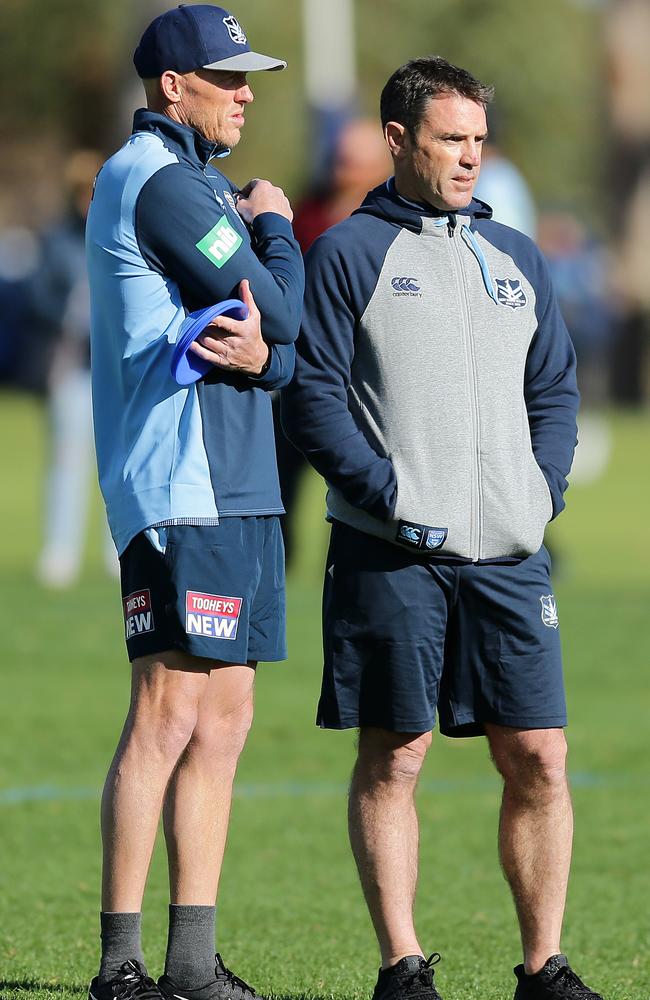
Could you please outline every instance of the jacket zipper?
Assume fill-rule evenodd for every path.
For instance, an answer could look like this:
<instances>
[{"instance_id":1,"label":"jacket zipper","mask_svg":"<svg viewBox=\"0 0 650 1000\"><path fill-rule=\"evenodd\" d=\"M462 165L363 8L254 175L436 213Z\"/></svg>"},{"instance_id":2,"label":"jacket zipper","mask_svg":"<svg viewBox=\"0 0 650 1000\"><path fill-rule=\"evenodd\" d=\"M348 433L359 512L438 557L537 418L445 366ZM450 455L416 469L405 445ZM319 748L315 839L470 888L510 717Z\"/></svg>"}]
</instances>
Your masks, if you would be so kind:
<instances>
[{"instance_id":1,"label":"jacket zipper","mask_svg":"<svg viewBox=\"0 0 650 1000\"><path fill-rule=\"evenodd\" d=\"M472 448L474 461L473 476L473 494L471 507L473 514L470 526L470 549L472 561L478 561L482 547L482 492L480 450L480 426L478 389L475 357L465 271L457 235L458 231L455 216L450 214L448 229L454 259L461 289L461 298L463 313L463 328L466 350L472 430Z\"/></svg>"}]
</instances>

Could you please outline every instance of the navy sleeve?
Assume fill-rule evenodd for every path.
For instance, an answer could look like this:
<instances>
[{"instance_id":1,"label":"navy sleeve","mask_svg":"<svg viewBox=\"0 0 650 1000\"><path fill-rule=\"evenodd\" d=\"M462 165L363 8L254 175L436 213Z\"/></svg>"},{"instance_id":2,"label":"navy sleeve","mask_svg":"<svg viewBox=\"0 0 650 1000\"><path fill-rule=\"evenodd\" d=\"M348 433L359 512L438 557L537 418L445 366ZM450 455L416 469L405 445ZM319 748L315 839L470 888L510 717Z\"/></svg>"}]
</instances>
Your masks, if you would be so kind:
<instances>
[{"instance_id":1,"label":"navy sleeve","mask_svg":"<svg viewBox=\"0 0 650 1000\"><path fill-rule=\"evenodd\" d=\"M249 280L252 292L262 317L262 335L269 344L288 344L295 340L299 331L304 283L302 256L288 220L276 213L265 213L254 220L252 227L253 247L247 227L236 212L219 204L209 181L198 169L183 163L168 164L155 173L141 189L136 208L136 230L140 250L149 264L179 286L184 305L190 312L239 295L239 284L244 277Z\"/></svg>"},{"instance_id":2,"label":"navy sleeve","mask_svg":"<svg viewBox=\"0 0 650 1000\"><path fill-rule=\"evenodd\" d=\"M563 498L577 440L576 418L579 404L579 396L576 379L576 358L570 338L556 300L547 266L540 253L538 277L535 284L538 327L530 346L526 365L524 390L534 455L547 480L553 504L553 518L557 516L565 506Z\"/></svg>"},{"instance_id":3,"label":"navy sleeve","mask_svg":"<svg viewBox=\"0 0 650 1000\"><path fill-rule=\"evenodd\" d=\"M356 325L369 299L381 266L370 271L361 282L353 270L365 256L365 249L357 244L355 254L346 253L333 237L327 235L318 239L306 257L306 290L303 323L297 345L296 370L293 381L283 393L281 400L283 426L288 437L325 479L340 491L348 502L382 519L390 518L394 510L397 494L395 471L389 459L377 453L356 424L348 404Z\"/></svg>"},{"instance_id":4,"label":"navy sleeve","mask_svg":"<svg viewBox=\"0 0 650 1000\"><path fill-rule=\"evenodd\" d=\"M67 241L63 240L55 229L43 235L39 265L32 278L28 287L30 312L37 321L45 325L50 333L60 334L63 323L66 304L74 283L71 272Z\"/></svg>"}]
</instances>

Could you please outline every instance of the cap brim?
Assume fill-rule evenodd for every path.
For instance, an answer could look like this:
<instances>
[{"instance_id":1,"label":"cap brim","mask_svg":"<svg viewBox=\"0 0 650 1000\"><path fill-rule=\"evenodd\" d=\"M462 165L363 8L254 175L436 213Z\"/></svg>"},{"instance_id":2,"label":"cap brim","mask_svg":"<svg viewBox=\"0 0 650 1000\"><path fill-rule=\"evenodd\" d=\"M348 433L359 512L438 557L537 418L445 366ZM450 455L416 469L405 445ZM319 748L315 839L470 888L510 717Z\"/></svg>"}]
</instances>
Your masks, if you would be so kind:
<instances>
[{"instance_id":1,"label":"cap brim","mask_svg":"<svg viewBox=\"0 0 650 1000\"><path fill-rule=\"evenodd\" d=\"M203 66L204 69L227 70L235 70L240 72L267 71L283 70L287 65L286 61L277 59L255 52L250 51L212 63Z\"/></svg>"}]
</instances>

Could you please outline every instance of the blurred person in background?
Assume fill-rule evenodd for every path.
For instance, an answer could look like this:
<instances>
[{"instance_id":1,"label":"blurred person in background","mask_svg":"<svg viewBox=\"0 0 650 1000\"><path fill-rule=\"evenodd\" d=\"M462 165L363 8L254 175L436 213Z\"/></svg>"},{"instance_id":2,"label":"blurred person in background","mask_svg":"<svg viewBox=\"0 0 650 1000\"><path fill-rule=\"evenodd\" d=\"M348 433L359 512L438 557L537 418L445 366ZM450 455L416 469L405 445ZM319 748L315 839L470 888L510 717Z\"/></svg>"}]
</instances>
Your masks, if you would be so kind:
<instances>
[{"instance_id":1,"label":"blurred person in background","mask_svg":"<svg viewBox=\"0 0 650 1000\"><path fill-rule=\"evenodd\" d=\"M45 337L39 337L32 320L30 289L39 264L39 242L35 233L28 227L12 225L0 229L0 386L32 391L41 394L45 392L46 376L52 347ZM27 335L30 340L30 351L22 350ZM34 364L34 357L40 358L40 364Z\"/></svg>"},{"instance_id":2,"label":"blurred person in background","mask_svg":"<svg viewBox=\"0 0 650 1000\"><path fill-rule=\"evenodd\" d=\"M581 409L578 418L578 441L571 473L571 482L590 483L599 478L605 471L612 450L612 439L608 419L601 411L609 399L609 360L620 317L611 288L612 258L607 249L595 236L572 209L559 207L540 212L537 243L547 259L555 292L577 356L577 377L581 398ZM560 555L554 546L553 555L556 566Z\"/></svg>"},{"instance_id":3,"label":"blurred person in background","mask_svg":"<svg viewBox=\"0 0 650 1000\"><path fill-rule=\"evenodd\" d=\"M630 405L639 405L648 399L648 362L650 342L650 248L648 240L650 221L650 60L647 55L650 38L650 3L646 0L613 0L607 5L604 39L608 73L608 97L612 135L609 141L610 159L610 207L613 256L614 293L618 296L621 319L611 355L611 386L614 402Z\"/></svg>"},{"instance_id":4,"label":"blurred person in background","mask_svg":"<svg viewBox=\"0 0 650 1000\"><path fill-rule=\"evenodd\" d=\"M488 139L483 147L481 169L475 190L475 197L487 203L492 210L492 219L523 233L533 240L536 238L537 222L537 211L531 191L523 175L511 160L507 157L499 146L501 126L499 117L492 108L488 115Z\"/></svg>"},{"instance_id":5,"label":"blurred person in background","mask_svg":"<svg viewBox=\"0 0 650 1000\"><path fill-rule=\"evenodd\" d=\"M294 232L304 256L317 237L326 230L349 216L360 204L369 191L386 179L391 169L390 157L377 122L363 118L352 118L342 125L336 137L329 162L326 167L324 180L296 206L293 225ZM274 420L278 466L283 503L286 512L281 519L288 568L291 564L294 553L294 542L296 503L301 480L308 465L301 453L291 444L282 430L280 418L280 393L274 397Z\"/></svg>"},{"instance_id":6,"label":"blurred person in background","mask_svg":"<svg viewBox=\"0 0 650 1000\"><path fill-rule=\"evenodd\" d=\"M380 948L382 963L372 1000L439 1000L432 968L440 955L425 960L414 925L419 833L414 794L437 714L441 733L454 737L484 735L504 784L499 827L499 856L514 899L523 949L523 963L516 967L516 1000L602 1000L571 969L560 943L571 855L573 820L566 768L566 712L557 611L543 537L547 522L561 512L576 439L575 355L554 295L545 259L529 237L491 220L491 208L472 197L479 170L492 89L438 56L412 60L394 73L381 94L381 117L395 175L368 195L360 210L318 239L307 256L305 306L294 379L283 395L283 417L288 434L328 483L328 518L332 525L323 596L324 672L317 722L326 729L359 728L358 753L350 787L348 819L351 845Z\"/></svg>"},{"instance_id":7,"label":"blurred person in background","mask_svg":"<svg viewBox=\"0 0 650 1000\"><path fill-rule=\"evenodd\" d=\"M609 394L607 365L617 320L617 315L611 293L611 258L605 246L599 242L573 210L564 208L554 208L540 213L538 243L548 262L555 291L577 355L578 367L578 381L583 405L593 408L604 405Z\"/></svg>"},{"instance_id":8,"label":"blurred person in background","mask_svg":"<svg viewBox=\"0 0 650 1000\"><path fill-rule=\"evenodd\" d=\"M94 426L100 482L120 560L125 633L132 680L131 705L101 798L103 859L100 969L90 986L90 1000L172 1000L254 1000L256 992L226 968L215 950L215 905L225 845L235 771L252 719L256 662L286 658L283 549L279 518L282 508L275 457L270 393L292 376L304 285L302 256L291 229L292 210L283 192L266 180L254 179L240 191L215 165L239 142L253 94L246 73L285 68L286 62L253 51L235 15L214 5L190 4L165 11L147 27L133 57L148 105L135 113L133 134L99 172L86 228L90 284ZM169 930L164 973L156 983L146 974L140 932L142 901L161 810L168 855L170 887ZM207 364L202 377L178 383L170 362L186 315L239 295L248 309L247 319L218 316L189 348Z\"/></svg>"},{"instance_id":9,"label":"blurred person in background","mask_svg":"<svg viewBox=\"0 0 650 1000\"><path fill-rule=\"evenodd\" d=\"M80 572L89 508L91 478L94 468L90 366L90 306L85 254L85 224L95 176L104 159L96 150L80 149L69 155L64 171L67 207L63 216L42 234L40 262L31 286L31 319L40 335L51 347L51 360L47 367L47 409L49 434L44 502L44 541L37 565L37 577L43 585L54 588L67 587L76 581ZM103 545L105 566L110 575L116 575L119 569L114 545L105 522Z\"/></svg>"},{"instance_id":10,"label":"blurred person in background","mask_svg":"<svg viewBox=\"0 0 650 1000\"><path fill-rule=\"evenodd\" d=\"M391 167L390 158L379 127L373 120L364 118L352 118L342 125L335 139L329 163L325 170L325 177L316 188L297 204L294 221L294 232L304 255L308 251L315 239L327 229L348 217L361 203L368 191L384 181L390 173Z\"/></svg>"}]
</instances>

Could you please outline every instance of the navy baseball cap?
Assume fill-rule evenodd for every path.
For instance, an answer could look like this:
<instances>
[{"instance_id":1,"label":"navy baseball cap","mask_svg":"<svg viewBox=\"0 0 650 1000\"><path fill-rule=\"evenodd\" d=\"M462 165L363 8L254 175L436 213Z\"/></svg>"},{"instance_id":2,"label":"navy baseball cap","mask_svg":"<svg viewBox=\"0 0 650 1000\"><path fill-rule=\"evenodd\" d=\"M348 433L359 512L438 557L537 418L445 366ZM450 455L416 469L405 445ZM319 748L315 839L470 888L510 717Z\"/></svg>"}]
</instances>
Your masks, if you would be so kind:
<instances>
[{"instance_id":1,"label":"navy baseball cap","mask_svg":"<svg viewBox=\"0 0 650 1000\"><path fill-rule=\"evenodd\" d=\"M246 72L262 70L280 70L286 67L285 61L251 51L246 35L234 15L222 8L211 4L182 4L156 17L145 30L134 54L133 61L138 74L143 79L158 77L168 69L183 73L202 68Z\"/></svg>"}]
</instances>

